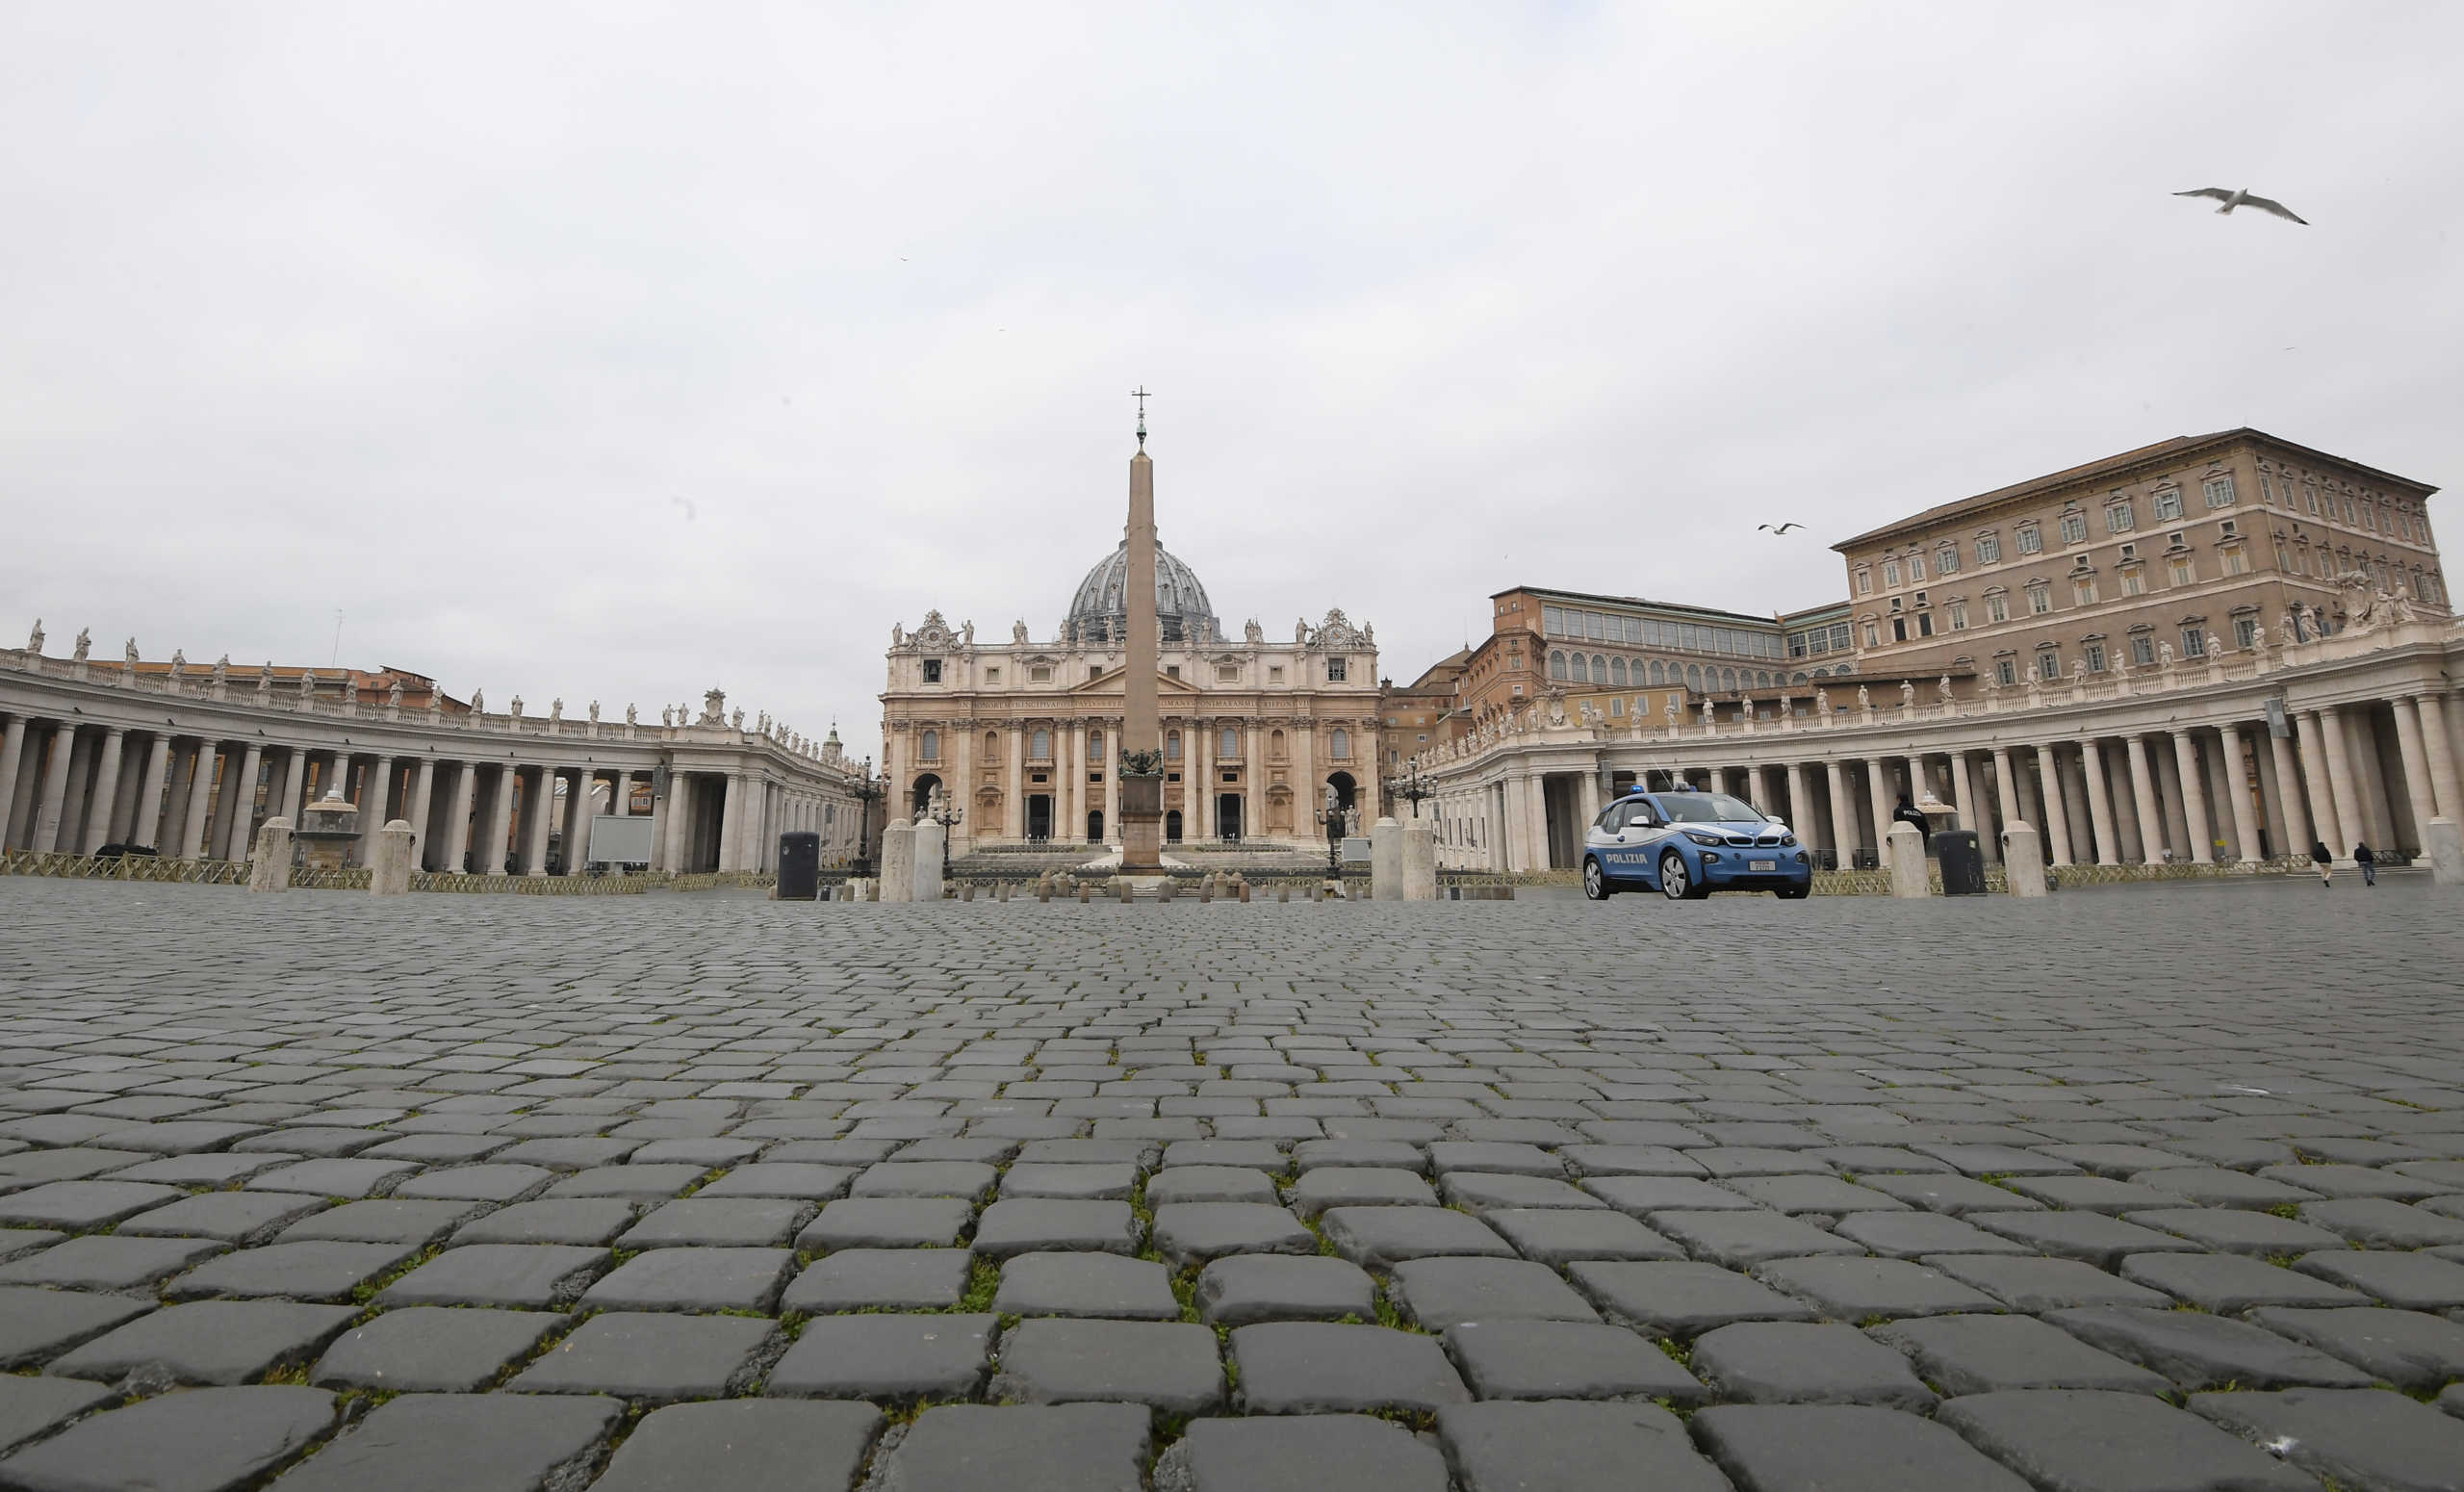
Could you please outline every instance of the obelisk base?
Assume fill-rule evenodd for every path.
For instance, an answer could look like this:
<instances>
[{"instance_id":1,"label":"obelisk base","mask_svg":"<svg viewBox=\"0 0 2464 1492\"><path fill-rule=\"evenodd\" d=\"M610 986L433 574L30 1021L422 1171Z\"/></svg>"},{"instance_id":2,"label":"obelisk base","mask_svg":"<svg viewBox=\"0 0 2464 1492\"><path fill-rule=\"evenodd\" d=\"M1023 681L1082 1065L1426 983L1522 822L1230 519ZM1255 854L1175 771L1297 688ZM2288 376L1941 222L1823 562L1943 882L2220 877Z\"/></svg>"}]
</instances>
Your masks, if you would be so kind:
<instances>
[{"instance_id":1,"label":"obelisk base","mask_svg":"<svg viewBox=\"0 0 2464 1492\"><path fill-rule=\"evenodd\" d=\"M1154 873L1163 870L1161 852L1163 837L1162 778L1124 775L1119 779L1120 796L1121 872L1128 873Z\"/></svg>"}]
</instances>

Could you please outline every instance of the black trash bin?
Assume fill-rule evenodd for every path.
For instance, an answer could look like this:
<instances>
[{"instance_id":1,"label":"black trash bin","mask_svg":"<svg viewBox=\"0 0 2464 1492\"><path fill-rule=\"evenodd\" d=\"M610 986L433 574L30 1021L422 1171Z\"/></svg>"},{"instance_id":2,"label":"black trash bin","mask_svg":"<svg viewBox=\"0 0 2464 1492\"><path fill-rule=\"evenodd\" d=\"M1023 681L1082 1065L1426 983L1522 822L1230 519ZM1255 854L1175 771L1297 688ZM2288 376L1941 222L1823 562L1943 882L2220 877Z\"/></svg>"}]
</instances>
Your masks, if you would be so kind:
<instances>
[{"instance_id":1,"label":"black trash bin","mask_svg":"<svg viewBox=\"0 0 2464 1492\"><path fill-rule=\"evenodd\" d=\"M1981 844L1978 834L1974 830L1940 831L1932 836L1932 847L1939 865L1943 894L1947 896L1987 894L1987 887Z\"/></svg>"},{"instance_id":2,"label":"black trash bin","mask_svg":"<svg viewBox=\"0 0 2464 1492\"><path fill-rule=\"evenodd\" d=\"M779 864L776 895L780 899L813 900L817 898L820 845L820 835L810 832L783 833L780 837Z\"/></svg>"}]
</instances>

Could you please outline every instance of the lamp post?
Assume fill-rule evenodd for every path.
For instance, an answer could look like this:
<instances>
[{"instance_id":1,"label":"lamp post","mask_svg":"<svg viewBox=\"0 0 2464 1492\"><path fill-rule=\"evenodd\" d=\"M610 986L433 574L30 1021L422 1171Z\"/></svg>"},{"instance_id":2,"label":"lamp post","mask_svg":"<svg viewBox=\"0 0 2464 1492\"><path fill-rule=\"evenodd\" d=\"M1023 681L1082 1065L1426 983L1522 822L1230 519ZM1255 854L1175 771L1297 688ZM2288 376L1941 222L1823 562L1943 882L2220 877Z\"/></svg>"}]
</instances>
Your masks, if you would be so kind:
<instances>
[{"instance_id":1,"label":"lamp post","mask_svg":"<svg viewBox=\"0 0 2464 1492\"><path fill-rule=\"evenodd\" d=\"M1317 821L1324 827L1327 848L1329 881L1341 880L1340 845L1345 813L1339 805L1339 796L1333 785L1323 785L1322 806L1316 815Z\"/></svg>"},{"instance_id":2,"label":"lamp post","mask_svg":"<svg viewBox=\"0 0 2464 1492\"><path fill-rule=\"evenodd\" d=\"M1412 815L1416 820L1420 815L1420 805L1424 800L1436 795L1435 790L1427 785L1420 772L1418 762L1415 758L1407 775L1388 779L1389 791L1392 795L1409 800L1412 805Z\"/></svg>"},{"instance_id":3,"label":"lamp post","mask_svg":"<svg viewBox=\"0 0 2464 1492\"><path fill-rule=\"evenodd\" d=\"M871 769L871 762L868 757L863 762L856 779L847 790L859 805L859 839L853 870L859 876L868 874L871 868L868 851L870 812L873 805L883 799L886 792L886 778L876 779Z\"/></svg>"},{"instance_id":4,"label":"lamp post","mask_svg":"<svg viewBox=\"0 0 2464 1492\"><path fill-rule=\"evenodd\" d=\"M944 829L941 878L945 881L949 878L950 861L950 828L963 820L962 810L953 803L937 786L925 816Z\"/></svg>"}]
</instances>

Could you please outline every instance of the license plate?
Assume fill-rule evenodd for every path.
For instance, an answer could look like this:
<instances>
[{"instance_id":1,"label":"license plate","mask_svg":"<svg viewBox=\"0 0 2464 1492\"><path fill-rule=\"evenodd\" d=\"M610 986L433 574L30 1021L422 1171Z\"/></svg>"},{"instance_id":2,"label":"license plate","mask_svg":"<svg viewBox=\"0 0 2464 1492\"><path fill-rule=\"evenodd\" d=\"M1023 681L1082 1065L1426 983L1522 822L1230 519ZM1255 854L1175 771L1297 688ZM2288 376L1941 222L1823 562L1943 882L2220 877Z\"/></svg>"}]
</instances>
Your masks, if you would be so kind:
<instances>
[{"instance_id":1,"label":"license plate","mask_svg":"<svg viewBox=\"0 0 2464 1492\"><path fill-rule=\"evenodd\" d=\"M1765 872L1776 871L1778 862L1769 860L1749 861L1749 869L1753 872Z\"/></svg>"}]
</instances>

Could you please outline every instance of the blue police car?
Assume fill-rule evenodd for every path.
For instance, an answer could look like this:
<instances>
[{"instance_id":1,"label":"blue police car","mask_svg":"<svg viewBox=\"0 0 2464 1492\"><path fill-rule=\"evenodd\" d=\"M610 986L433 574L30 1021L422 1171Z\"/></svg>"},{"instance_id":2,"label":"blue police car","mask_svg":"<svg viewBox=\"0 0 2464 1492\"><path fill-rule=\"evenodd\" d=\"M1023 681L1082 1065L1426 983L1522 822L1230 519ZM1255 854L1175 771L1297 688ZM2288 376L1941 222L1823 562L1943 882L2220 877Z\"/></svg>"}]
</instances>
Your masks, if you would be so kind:
<instances>
[{"instance_id":1,"label":"blue police car","mask_svg":"<svg viewBox=\"0 0 2464 1492\"><path fill-rule=\"evenodd\" d=\"M1714 890L1768 890L1784 900L1808 896L1813 872L1809 852L1786 824L1771 819L1747 803L1725 793L1686 788L1664 791L1632 791L1613 802L1586 830L1582 867L1584 893L1600 901L1622 889L1656 889L1669 900L1701 899Z\"/></svg>"}]
</instances>

